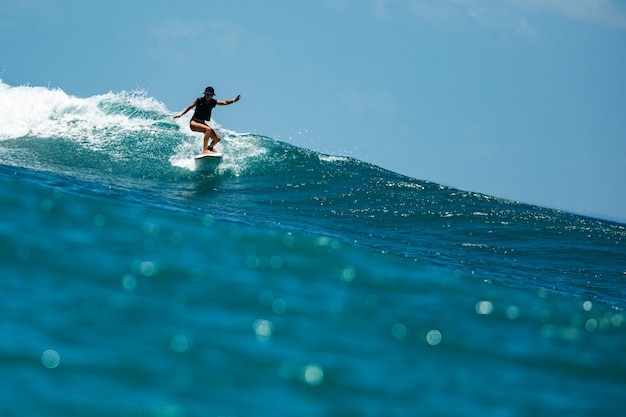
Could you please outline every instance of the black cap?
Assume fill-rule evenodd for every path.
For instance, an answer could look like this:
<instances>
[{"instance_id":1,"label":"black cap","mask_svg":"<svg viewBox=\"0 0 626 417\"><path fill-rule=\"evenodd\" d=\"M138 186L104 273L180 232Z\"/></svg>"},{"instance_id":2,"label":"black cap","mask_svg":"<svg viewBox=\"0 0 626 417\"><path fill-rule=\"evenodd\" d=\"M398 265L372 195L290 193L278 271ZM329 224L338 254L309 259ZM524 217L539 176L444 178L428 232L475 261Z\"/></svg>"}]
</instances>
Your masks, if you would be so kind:
<instances>
[{"instance_id":1,"label":"black cap","mask_svg":"<svg viewBox=\"0 0 626 417\"><path fill-rule=\"evenodd\" d=\"M214 88L210 86L208 88L207 86L204 92L204 95L210 94L213 95L215 94Z\"/></svg>"}]
</instances>

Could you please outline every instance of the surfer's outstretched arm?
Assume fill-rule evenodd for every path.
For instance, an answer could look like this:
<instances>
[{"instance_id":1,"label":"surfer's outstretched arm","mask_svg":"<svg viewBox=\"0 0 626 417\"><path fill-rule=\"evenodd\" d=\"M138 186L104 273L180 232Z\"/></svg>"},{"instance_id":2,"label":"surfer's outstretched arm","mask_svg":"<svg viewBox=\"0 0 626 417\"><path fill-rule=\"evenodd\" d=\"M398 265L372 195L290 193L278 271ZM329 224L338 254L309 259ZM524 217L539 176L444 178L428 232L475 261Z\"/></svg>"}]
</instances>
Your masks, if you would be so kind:
<instances>
[{"instance_id":1,"label":"surfer's outstretched arm","mask_svg":"<svg viewBox=\"0 0 626 417\"><path fill-rule=\"evenodd\" d=\"M227 105L232 104L240 100L241 96L239 93L234 99L230 100L217 100L217 105Z\"/></svg>"},{"instance_id":2,"label":"surfer's outstretched arm","mask_svg":"<svg viewBox=\"0 0 626 417\"><path fill-rule=\"evenodd\" d=\"M185 114L194 107L195 107L197 103L197 99L196 99L188 106L182 111L174 116L174 118L178 118L184 115Z\"/></svg>"}]
</instances>

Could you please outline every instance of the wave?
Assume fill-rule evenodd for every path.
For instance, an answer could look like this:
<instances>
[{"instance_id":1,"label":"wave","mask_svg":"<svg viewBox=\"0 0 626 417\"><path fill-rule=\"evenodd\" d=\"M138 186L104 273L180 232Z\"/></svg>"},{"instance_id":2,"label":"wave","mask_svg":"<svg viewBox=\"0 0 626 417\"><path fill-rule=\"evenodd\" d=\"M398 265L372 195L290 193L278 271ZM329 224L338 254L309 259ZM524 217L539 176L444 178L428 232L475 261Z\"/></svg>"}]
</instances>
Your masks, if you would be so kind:
<instances>
[{"instance_id":1,"label":"wave","mask_svg":"<svg viewBox=\"0 0 626 417\"><path fill-rule=\"evenodd\" d=\"M457 270L464 276L484 276L517 286L527 285L612 300L615 304L623 304L619 283L626 266L622 260L626 234L625 226L447 187L432 182L407 177L349 157L322 154L259 135L229 131L212 120L212 126L222 134L220 148L225 156L216 174L194 173L193 156L201 150L201 136L188 130L188 118L175 119L165 105L141 92L110 93L84 98L73 97L60 90L26 86L12 87L0 82L0 164L58 176L85 193L102 193L139 202L143 206L159 207L254 225L277 227L325 236Z\"/></svg>"},{"instance_id":2,"label":"wave","mask_svg":"<svg viewBox=\"0 0 626 417\"><path fill-rule=\"evenodd\" d=\"M189 116L177 120L164 104L148 96L142 91L110 93L84 98L71 96L59 89L26 86L12 87L0 81L0 141L9 152L0 161L5 164L52 171L59 169L63 172L76 168L75 174L80 177L84 169L109 175L120 174L156 178L167 178L177 171L171 167L194 171L193 157L201 150L201 135L188 130ZM261 167L265 171L281 164L285 155L294 152L309 154L313 153L266 137L230 131L211 120L211 125L221 133L224 139L220 145L226 157L220 171L237 176L247 171L254 174Z\"/></svg>"}]
</instances>

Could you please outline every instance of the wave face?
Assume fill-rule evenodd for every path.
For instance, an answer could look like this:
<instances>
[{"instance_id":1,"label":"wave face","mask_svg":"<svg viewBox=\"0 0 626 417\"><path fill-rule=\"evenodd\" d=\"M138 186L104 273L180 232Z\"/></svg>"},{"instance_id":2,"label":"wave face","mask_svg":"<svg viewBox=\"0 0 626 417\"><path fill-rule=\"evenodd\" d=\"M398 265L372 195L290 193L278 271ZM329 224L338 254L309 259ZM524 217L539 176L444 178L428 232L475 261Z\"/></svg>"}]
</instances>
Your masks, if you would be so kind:
<instances>
[{"instance_id":1,"label":"wave face","mask_svg":"<svg viewBox=\"0 0 626 417\"><path fill-rule=\"evenodd\" d=\"M188 119L175 119L165 105L142 93L111 93L85 98L73 97L58 89L0 84L0 192L3 202L0 236L3 277L0 293L0 366L11 376L0 381L0 411L5 415L336 415L556 415L618 414L626 382L626 366L621 358L626 339L623 317L626 262L626 229L623 225L505 200L403 176L349 157L326 155L258 135L230 131L212 122L222 136L223 161L214 173L195 172L193 156L200 151L201 137L188 129Z\"/></svg>"}]
</instances>

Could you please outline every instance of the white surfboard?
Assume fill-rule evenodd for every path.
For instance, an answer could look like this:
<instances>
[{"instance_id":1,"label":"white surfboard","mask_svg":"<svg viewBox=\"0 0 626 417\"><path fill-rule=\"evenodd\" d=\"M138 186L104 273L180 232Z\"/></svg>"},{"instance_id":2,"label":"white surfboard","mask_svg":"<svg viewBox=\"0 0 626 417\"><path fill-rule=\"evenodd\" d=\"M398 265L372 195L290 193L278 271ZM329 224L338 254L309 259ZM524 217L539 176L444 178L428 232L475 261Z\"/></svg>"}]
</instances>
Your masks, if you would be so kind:
<instances>
[{"instance_id":1,"label":"white surfboard","mask_svg":"<svg viewBox=\"0 0 626 417\"><path fill-rule=\"evenodd\" d=\"M222 152L215 152L208 154L203 154L195 156L195 167L196 171L202 172L206 172L208 171L213 172L217 167L222 160L223 156Z\"/></svg>"}]
</instances>

